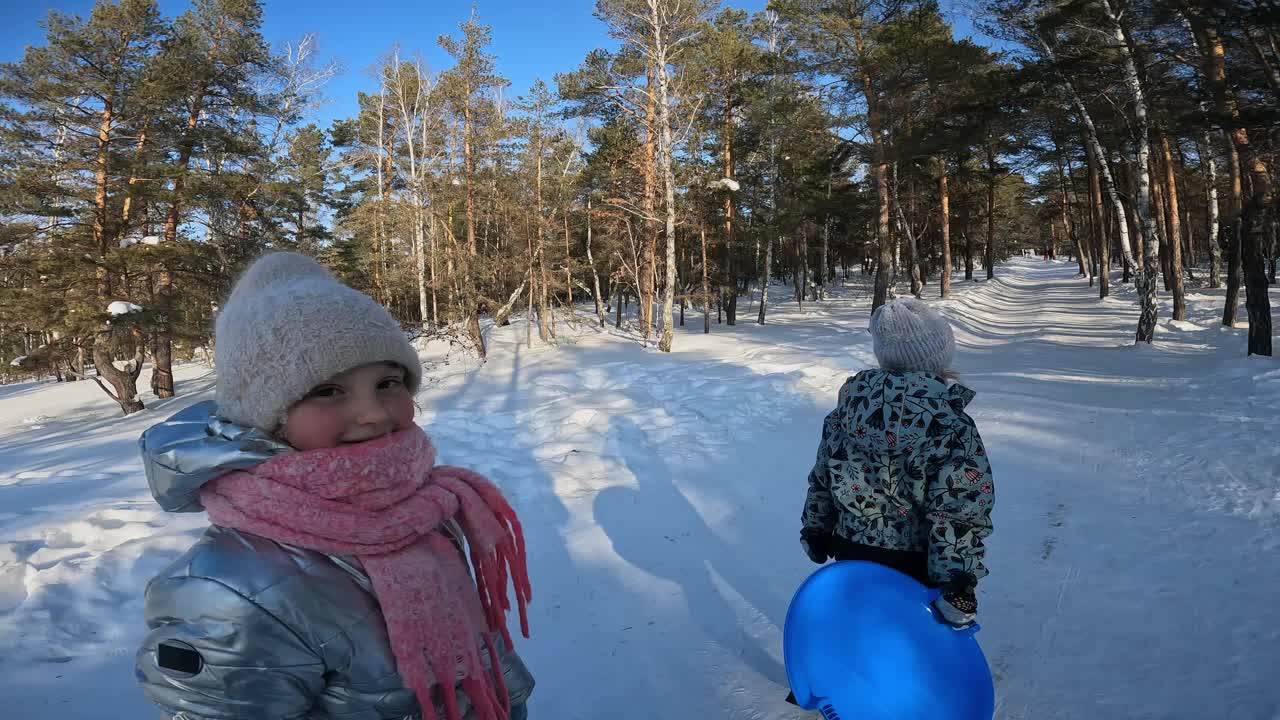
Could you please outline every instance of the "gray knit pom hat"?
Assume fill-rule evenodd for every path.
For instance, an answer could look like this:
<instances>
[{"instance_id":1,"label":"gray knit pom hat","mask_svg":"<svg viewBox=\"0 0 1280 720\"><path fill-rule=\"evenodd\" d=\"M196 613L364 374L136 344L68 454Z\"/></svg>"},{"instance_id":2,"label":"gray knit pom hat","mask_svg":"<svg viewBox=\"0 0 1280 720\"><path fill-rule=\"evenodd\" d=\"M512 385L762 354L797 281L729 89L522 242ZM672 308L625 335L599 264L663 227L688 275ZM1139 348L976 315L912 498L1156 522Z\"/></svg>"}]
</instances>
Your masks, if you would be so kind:
<instances>
[{"instance_id":1,"label":"gray knit pom hat","mask_svg":"<svg viewBox=\"0 0 1280 720\"><path fill-rule=\"evenodd\" d=\"M373 362L394 362L406 368L408 388L415 393L420 384L422 368L416 352L396 320L373 299L339 282L321 265L307 256L290 252L275 252L256 260L238 280L215 323L216 404L220 415L236 423L275 432L289 409L317 385L342 372Z\"/></svg>"},{"instance_id":2,"label":"gray knit pom hat","mask_svg":"<svg viewBox=\"0 0 1280 720\"><path fill-rule=\"evenodd\" d=\"M950 368L955 346L953 333L947 320L923 301L915 298L904 298L887 302L873 313L870 324L874 353L881 367L887 370L928 372L940 375Z\"/></svg>"}]
</instances>

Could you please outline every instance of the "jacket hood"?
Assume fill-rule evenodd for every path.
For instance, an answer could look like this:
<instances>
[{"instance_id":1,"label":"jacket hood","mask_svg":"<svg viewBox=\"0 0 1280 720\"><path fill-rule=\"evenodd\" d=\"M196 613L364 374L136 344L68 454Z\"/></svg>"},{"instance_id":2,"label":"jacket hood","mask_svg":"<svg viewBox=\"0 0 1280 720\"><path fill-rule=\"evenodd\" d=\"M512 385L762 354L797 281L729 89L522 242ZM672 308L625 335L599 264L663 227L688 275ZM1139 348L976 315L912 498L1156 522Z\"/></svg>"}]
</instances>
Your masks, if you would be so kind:
<instances>
[{"instance_id":1,"label":"jacket hood","mask_svg":"<svg viewBox=\"0 0 1280 720\"><path fill-rule=\"evenodd\" d=\"M855 390L846 397L847 406L843 414L844 430L856 448L866 453L896 455L909 454L927 438L942 434L956 414L961 413L977 393L958 383L948 384L942 376L920 372L897 372L874 369L859 374L855 380ZM952 411L939 413L937 409L948 409ZM904 424L904 416L913 418Z\"/></svg>"},{"instance_id":2,"label":"jacket hood","mask_svg":"<svg viewBox=\"0 0 1280 720\"><path fill-rule=\"evenodd\" d=\"M163 509L173 512L198 512L204 510L199 500L200 489L207 483L227 473L253 467L276 455L292 451L291 447L273 438L260 429L244 427L219 417L214 402L202 402L189 407L145 431L138 442L148 483L154 499Z\"/></svg>"}]
</instances>

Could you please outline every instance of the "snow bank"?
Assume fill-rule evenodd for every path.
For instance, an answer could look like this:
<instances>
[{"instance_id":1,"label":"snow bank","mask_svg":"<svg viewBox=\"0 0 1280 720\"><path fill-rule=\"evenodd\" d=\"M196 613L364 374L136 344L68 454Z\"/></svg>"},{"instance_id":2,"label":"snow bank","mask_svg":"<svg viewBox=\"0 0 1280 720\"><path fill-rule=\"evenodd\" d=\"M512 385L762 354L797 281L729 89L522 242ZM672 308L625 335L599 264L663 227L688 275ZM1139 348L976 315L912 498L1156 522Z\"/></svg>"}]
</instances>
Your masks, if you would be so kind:
<instances>
[{"instance_id":1,"label":"snow bank","mask_svg":"<svg viewBox=\"0 0 1280 720\"><path fill-rule=\"evenodd\" d=\"M1208 328L1195 322L1174 320L1170 320L1163 324L1167 328L1173 330L1184 332L1197 332L1207 330Z\"/></svg>"}]
</instances>

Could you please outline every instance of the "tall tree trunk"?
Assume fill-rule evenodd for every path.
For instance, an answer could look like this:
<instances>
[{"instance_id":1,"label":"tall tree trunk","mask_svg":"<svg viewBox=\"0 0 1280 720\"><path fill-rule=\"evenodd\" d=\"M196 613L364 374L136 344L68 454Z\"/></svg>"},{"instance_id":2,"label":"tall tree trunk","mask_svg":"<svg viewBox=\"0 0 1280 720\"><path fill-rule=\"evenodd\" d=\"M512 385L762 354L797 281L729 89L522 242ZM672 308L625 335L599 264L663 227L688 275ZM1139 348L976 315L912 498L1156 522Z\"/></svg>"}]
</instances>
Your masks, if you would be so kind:
<instances>
[{"instance_id":1,"label":"tall tree trunk","mask_svg":"<svg viewBox=\"0 0 1280 720\"><path fill-rule=\"evenodd\" d=\"M867 121L873 141L874 174L877 191L877 214L876 235L878 247L878 259L874 284L872 312L888 301L890 289L890 274L894 265L894 260L890 229L890 201L889 172L884 124L884 119L881 115L872 77L866 63L860 63L864 98L867 105ZM860 59L866 56L865 41L860 30L855 33L856 52Z\"/></svg>"},{"instance_id":2,"label":"tall tree trunk","mask_svg":"<svg viewBox=\"0 0 1280 720\"><path fill-rule=\"evenodd\" d=\"M1277 234L1280 233L1280 227L1278 227L1278 220L1273 213L1268 219L1268 243L1267 259L1270 264L1269 277L1269 281L1271 285L1277 284L1277 254L1280 249L1280 239Z\"/></svg>"},{"instance_id":3,"label":"tall tree trunk","mask_svg":"<svg viewBox=\"0 0 1280 720\"><path fill-rule=\"evenodd\" d=\"M968 221L968 216L962 226L961 237L963 242L965 266L965 281L974 281L974 249Z\"/></svg>"},{"instance_id":4,"label":"tall tree trunk","mask_svg":"<svg viewBox=\"0 0 1280 720\"><path fill-rule=\"evenodd\" d=\"M1099 298L1105 298L1109 296L1111 257L1110 250L1111 246L1110 237L1104 224L1105 210L1100 181L1099 160L1086 136L1085 143L1089 165L1090 201L1091 209L1094 219L1095 242L1098 249Z\"/></svg>"},{"instance_id":5,"label":"tall tree trunk","mask_svg":"<svg viewBox=\"0 0 1280 720\"><path fill-rule=\"evenodd\" d=\"M984 258L987 279L991 281L994 277L994 233L995 211L995 192L997 180L995 173L996 169L996 162L993 144L989 141L986 147L988 166L987 191L987 221Z\"/></svg>"},{"instance_id":6,"label":"tall tree trunk","mask_svg":"<svg viewBox=\"0 0 1280 720\"><path fill-rule=\"evenodd\" d=\"M1229 254L1239 258L1231 257L1228 276L1228 302L1232 316L1236 299L1231 297L1231 274L1238 275L1237 261L1243 266L1246 294L1246 305L1249 322L1248 353L1271 356L1272 352L1271 317L1264 253L1269 222L1268 209L1271 199L1271 180L1265 163L1250 141L1247 130L1241 124L1238 103L1226 77L1224 45L1217 29L1198 19L1192 19L1193 27L1199 22L1206 65L1206 74L1214 90L1215 101L1221 119L1229 124L1232 153L1235 158L1234 172L1241 174L1247 168L1250 178L1250 193L1247 203L1236 177L1232 178L1232 194L1240 193L1232 209L1240 213L1232 236L1232 247L1239 249Z\"/></svg>"},{"instance_id":7,"label":"tall tree trunk","mask_svg":"<svg viewBox=\"0 0 1280 720\"><path fill-rule=\"evenodd\" d=\"M763 272L761 279L761 298L758 316L758 324L765 325L766 318L766 314L772 270L773 240L771 235L766 236L766 251Z\"/></svg>"},{"instance_id":8,"label":"tall tree trunk","mask_svg":"<svg viewBox=\"0 0 1280 720\"><path fill-rule=\"evenodd\" d=\"M1085 151L1085 167L1086 197L1080 213L1083 218L1082 224L1087 225L1087 232L1081 230L1081 243L1088 245L1090 257L1090 271L1093 277L1097 278L1102 271L1099 267L1100 249L1099 239L1101 231L1098 215L1094 203L1094 196L1092 190L1092 183L1094 176L1089 151ZM1092 279L1089 287L1093 287Z\"/></svg>"},{"instance_id":9,"label":"tall tree trunk","mask_svg":"<svg viewBox=\"0 0 1280 720\"><path fill-rule=\"evenodd\" d=\"M1182 214L1180 225L1182 248L1182 263L1188 280L1195 281L1195 272L1201 257L1198 246L1191 204L1186 201L1186 195L1179 195L1179 204ZM1173 147L1176 152L1177 163L1185 175L1189 177L1189 164L1179 139L1175 136ZM1184 180L1184 191L1189 180Z\"/></svg>"},{"instance_id":10,"label":"tall tree trunk","mask_svg":"<svg viewBox=\"0 0 1280 720\"><path fill-rule=\"evenodd\" d=\"M1133 269L1136 276L1144 266L1144 245L1142 227L1142 222L1136 211L1137 186L1136 173L1130 162L1120 156L1116 165L1122 170L1127 194L1125 209L1125 215L1127 222L1127 228L1134 242L1135 265Z\"/></svg>"},{"instance_id":11,"label":"tall tree trunk","mask_svg":"<svg viewBox=\"0 0 1280 720\"><path fill-rule=\"evenodd\" d=\"M174 242L181 214L181 209L185 199L184 194L186 176L194 149L195 140L194 133L203 109L203 100L208 87L202 87L197 90L196 100L192 105L185 124L185 131L179 145L179 153L175 167L175 174L169 209L166 216L163 236L165 242Z\"/></svg>"},{"instance_id":12,"label":"tall tree trunk","mask_svg":"<svg viewBox=\"0 0 1280 720\"><path fill-rule=\"evenodd\" d=\"M654 47L657 60L658 97L659 153L665 205L665 247L666 273L662 307L661 334L658 347L662 352L670 352L673 344L672 318L674 297L676 289L676 217L673 143L670 119L667 41L661 19L660 0L649 0L651 11L651 20L654 33Z\"/></svg>"},{"instance_id":13,"label":"tall tree trunk","mask_svg":"<svg viewBox=\"0 0 1280 720\"><path fill-rule=\"evenodd\" d=\"M617 298L615 304L615 328L620 328L622 316L624 300L625 287L623 282L619 281L617 284Z\"/></svg>"},{"instance_id":14,"label":"tall tree trunk","mask_svg":"<svg viewBox=\"0 0 1280 720\"><path fill-rule=\"evenodd\" d=\"M1267 245L1266 258L1269 265L1269 284L1273 285L1277 284L1277 251L1280 250L1280 240L1277 236L1280 231L1280 227L1278 227L1277 217L1273 213L1268 215L1267 228Z\"/></svg>"},{"instance_id":15,"label":"tall tree trunk","mask_svg":"<svg viewBox=\"0 0 1280 720\"><path fill-rule=\"evenodd\" d=\"M537 285L535 272L536 254L533 237L526 223L526 233L528 245L528 267L527 271L529 288L527 304L526 327L526 348L532 348L532 329L534 318L534 298L537 291Z\"/></svg>"},{"instance_id":16,"label":"tall tree trunk","mask_svg":"<svg viewBox=\"0 0 1280 720\"><path fill-rule=\"evenodd\" d=\"M918 298L923 294L923 269L920 255L919 240L908 224L906 231L910 256L910 290L912 295Z\"/></svg>"},{"instance_id":17,"label":"tall tree trunk","mask_svg":"<svg viewBox=\"0 0 1280 720\"><path fill-rule=\"evenodd\" d=\"M901 274L902 260L902 239L900 233L893 233L891 236L893 241L892 258L892 271L890 275L890 297L894 296L896 289L896 285ZM893 212L891 203L890 208L891 217Z\"/></svg>"},{"instance_id":18,"label":"tall tree trunk","mask_svg":"<svg viewBox=\"0 0 1280 720\"><path fill-rule=\"evenodd\" d=\"M1055 139L1055 149L1057 153L1056 163L1059 181L1059 205L1061 221L1069 243L1074 248L1081 277L1087 277L1092 287L1091 266L1087 264L1087 252L1084 244L1072 223L1069 208L1070 201L1068 187L1068 181L1062 157L1062 150L1058 147Z\"/></svg>"},{"instance_id":19,"label":"tall tree trunk","mask_svg":"<svg viewBox=\"0 0 1280 720\"><path fill-rule=\"evenodd\" d=\"M153 338L153 359L151 381L151 387L154 395L161 399L175 397L175 386L172 368L172 351L174 296L173 274L169 268L167 260L162 260L161 270L158 272L156 298L157 321Z\"/></svg>"},{"instance_id":20,"label":"tall tree trunk","mask_svg":"<svg viewBox=\"0 0 1280 720\"><path fill-rule=\"evenodd\" d=\"M1185 285L1182 268L1182 246L1180 241L1181 231L1179 212L1179 202L1172 154L1168 135L1162 132L1160 137L1162 158L1165 170L1165 193L1168 216L1168 227L1170 270L1173 298L1173 320L1186 321Z\"/></svg>"},{"instance_id":21,"label":"tall tree trunk","mask_svg":"<svg viewBox=\"0 0 1280 720\"><path fill-rule=\"evenodd\" d=\"M722 296L727 323L731 326L736 325L736 315L738 296L738 280L734 264L734 203L732 190L726 186L724 205L724 223L725 271L726 281L723 285ZM733 106L730 98L726 92L725 103L725 114L722 131L723 141L723 170L725 179L732 179L733 172L732 155L732 141L733 133L732 112Z\"/></svg>"},{"instance_id":22,"label":"tall tree trunk","mask_svg":"<svg viewBox=\"0 0 1280 720\"><path fill-rule=\"evenodd\" d=\"M1111 203L1115 217L1116 230L1127 273L1136 263L1134 258L1124 204L1121 199L1118 189L1093 119L1075 86L1068 78L1063 78L1061 82L1071 100L1084 127L1085 136L1097 164L1103 187ZM1051 60L1056 60L1056 54L1050 44L1041 39L1041 46Z\"/></svg>"},{"instance_id":23,"label":"tall tree trunk","mask_svg":"<svg viewBox=\"0 0 1280 720\"><path fill-rule=\"evenodd\" d=\"M464 89L463 110L463 160L465 213L467 245L469 255L473 258L478 254L476 227L476 220L474 174L472 147L473 128L472 123L471 89L468 84Z\"/></svg>"},{"instance_id":24,"label":"tall tree trunk","mask_svg":"<svg viewBox=\"0 0 1280 720\"><path fill-rule=\"evenodd\" d=\"M950 297L952 273L952 253L950 233L950 199L947 162L940 156L937 161L939 176L940 218L942 252L940 286L940 297L944 299Z\"/></svg>"},{"instance_id":25,"label":"tall tree trunk","mask_svg":"<svg viewBox=\"0 0 1280 720\"><path fill-rule=\"evenodd\" d=\"M831 278L830 267L829 245L831 226L830 200L832 191L832 168L828 167L826 196L827 206L824 210L824 216L819 275L819 300L825 300L828 295L828 284Z\"/></svg>"},{"instance_id":26,"label":"tall tree trunk","mask_svg":"<svg viewBox=\"0 0 1280 720\"><path fill-rule=\"evenodd\" d=\"M641 272L639 287L639 298L640 320L646 345L652 334L654 297L656 293L656 280L657 266L656 251L658 228L656 222L658 158L657 153L657 106L656 101L657 87L656 69L651 59L647 64L646 118L645 127L643 187L644 239L645 267Z\"/></svg>"},{"instance_id":27,"label":"tall tree trunk","mask_svg":"<svg viewBox=\"0 0 1280 720\"><path fill-rule=\"evenodd\" d=\"M466 275L464 284L466 321L468 326L468 333L475 347L480 360L486 360L487 352L479 321L478 294L478 249L477 245L473 143L474 133L471 102L471 89L468 85L464 90L463 112L463 155L465 218L468 257L465 261Z\"/></svg>"},{"instance_id":28,"label":"tall tree trunk","mask_svg":"<svg viewBox=\"0 0 1280 720\"><path fill-rule=\"evenodd\" d=\"M418 296L418 307L420 315L420 324L424 333L430 329L430 309L427 278L427 257L426 246L427 242L425 224L425 208L419 192L415 192L414 204L415 220L415 247L416 273Z\"/></svg>"},{"instance_id":29,"label":"tall tree trunk","mask_svg":"<svg viewBox=\"0 0 1280 720\"><path fill-rule=\"evenodd\" d=\"M451 298L455 312L465 312L457 287L459 275L458 268L458 259L461 254L456 235L453 231L454 225L454 207L450 204L447 210L444 224L445 232L445 237L448 242L445 254L445 269L444 276L453 286ZM450 314L450 321L456 315ZM531 282L531 290L533 286Z\"/></svg>"},{"instance_id":30,"label":"tall tree trunk","mask_svg":"<svg viewBox=\"0 0 1280 720\"><path fill-rule=\"evenodd\" d=\"M800 261L799 236L792 239L790 249L791 258L790 267L793 295L793 300L801 303L800 284Z\"/></svg>"},{"instance_id":31,"label":"tall tree trunk","mask_svg":"<svg viewBox=\"0 0 1280 720\"><path fill-rule=\"evenodd\" d=\"M538 306L539 336L541 341L545 343L550 341L552 334L549 315L549 297L548 288L549 284L545 259L545 221L543 203L543 149L540 137L535 148L536 153L535 168L536 175L535 182L536 216L535 225L536 247L535 251L538 270L538 285L539 293Z\"/></svg>"},{"instance_id":32,"label":"tall tree trunk","mask_svg":"<svg viewBox=\"0 0 1280 720\"><path fill-rule=\"evenodd\" d=\"M571 262L571 236L568 215L568 207L566 206L562 212L564 230L565 248L565 265L567 300L567 305L571 318L573 313L573 286Z\"/></svg>"},{"instance_id":33,"label":"tall tree trunk","mask_svg":"<svg viewBox=\"0 0 1280 720\"><path fill-rule=\"evenodd\" d=\"M878 206L877 233L878 255L874 285L873 310L887 302L889 298L891 275L895 266L889 228L889 214L890 208L887 163L883 161L878 161L875 168ZM878 157L884 157L883 139L876 141Z\"/></svg>"},{"instance_id":34,"label":"tall tree trunk","mask_svg":"<svg viewBox=\"0 0 1280 720\"><path fill-rule=\"evenodd\" d=\"M704 334L709 334L710 330L710 311L711 297L708 272L708 262L706 236L705 227L700 227L700 232L702 263L702 277L704 312Z\"/></svg>"},{"instance_id":35,"label":"tall tree trunk","mask_svg":"<svg viewBox=\"0 0 1280 720\"><path fill-rule=\"evenodd\" d=\"M156 284L156 293L151 302L152 309L156 314L157 320L152 339L153 367L151 377L152 392L158 398L174 397L175 389L172 368L172 343L173 277L168 261L162 258ZM116 238L128 231L136 208L135 203L140 179L136 173L141 170L147 141L147 133L151 122L148 118L143 124L134 152L134 159L139 164L131 168L119 222L114 231ZM84 377L84 351L81 347L78 352L78 364L69 364L68 380L75 381Z\"/></svg>"},{"instance_id":36,"label":"tall tree trunk","mask_svg":"<svg viewBox=\"0 0 1280 720\"><path fill-rule=\"evenodd\" d=\"M1249 144L1246 130L1239 126L1239 113L1238 106L1228 84L1225 71L1225 49L1218 31L1200 16L1200 6L1186 5L1183 12L1192 28L1203 63L1203 74L1212 91L1218 123L1223 126L1224 149L1228 162L1228 208L1224 222L1220 224L1220 243L1225 251L1227 270L1227 283L1223 317L1223 326L1234 326L1237 314L1241 281L1241 250L1243 211L1243 163L1240 148Z\"/></svg>"},{"instance_id":37,"label":"tall tree trunk","mask_svg":"<svg viewBox=\"0 0 1280 720\"><path fill-rule=\"evenodd\" d=\"M586 255L588 264L591 269L593 285L593 295L596 313L601 328L605 328L607 321L604 306L602 301L601 290L598 271L594 262L592 251L592 202L589 195L587 199L586 228Z\"/></svg>"},{"instance_id":38,"label":"tall tree trunk","mask_svg":"<svg viewBox=\"0 0 1280 720\"><path fill-rule=\"evenodd\" d=\"M1272 323L1265 253L1271 220L1270 215L1271 190L1268 169L1258 153L1249 148L1243 155L1247 158L1251 177L1251 195L1242 215L1243 225L1241 236L1242 258L1246 291L1246 309L1249 320L1248 355L1273 355Z\"/></svg>"},{"instance_id":39,"label":"tall tree trunk","mask_svg":"<svg viewBox=\"0 0 1280 720\"><path fill-rule=\"evenodd\" d=\"M803 309L803 302L810 299L809 290L810 281L809 270L809 237L807 228L801 227L798 233L798 241L799 263L798 263L800 283L799 292L799 297L801 301L801 309Z\"/></svg>"},{"instance_id":40,"label":"tall tree trunk","mask_svg":"<svg viewBox=\"0 0 1280 720\"><path fill-rule=\"evenodd\" d=\"M1151 166L1153 210L1156 219L1157 233L1164 240L1159 247L1159 259L1165 292L1172 292L1170 244L1174 241L1168 230L1168 211L1165 194L1163 168L1157 156L1153 157Z\"/></svg>"},{"instance_id":41,"label":"tall tree trunk","mask_svg":"<svg viewBox=\"0 0 1280 720\"><path fill-rule=\"evenodd\" d=\"M169 268L163 267L157 278L158 320L153 343L153 366L151 384L154 394L159 398L174 397L175 391L172 370L172 309L174 292L173 275ZM185 199L185 182L194 148L195 139L194 135L202 112L207 86L199 88L185 124L185 131L180 142L170 206L164 223L163 238L166 243L176 242L176 236Z\"/></svg>"},{"instance_id":42,"label":"tall tree trunk","mask_svg":"<svg viewBox=\"0 0 1280 720\"><path fill-rule=\"evenodd\" d=\"M386 217L386 189L385 185L386 175L384 171L386 83L385 78L380 82L379 99L376 120L378 125L376 169L377 196L373 224L374 243L373 282L376 297L383 305L387 304L387 291L384 281L383 267L384 229Z\"/></svg>"},{"instance_id":43,"label":"tall tree trunk","mask_svg":"<svg viewBox=\"0 0 1280 720\"><path fill-rule=\"evenodd\" d=\"M114 120L113 105L107 100L100 114L97 138L97 152L95 160L94 211L92 226L92 235L99 254L103 260L116 243L114 228L109 226L109 214L108 195L111 131ZM99 272L99 281L100 299L104 299L101 295L102 285L110 286L109 277Z\"/></svg>"},{"instance_id":44,"label":"tall tree trunk","mask_svg":"<svg viewBox=\"0 0 1280 720\"><path fill-rule=\"evenodd\" d=\"M431 321L433 326L438 327L440 323L438 310L437 277L437 269L436 218L433 211L429 217L429 230L428 234L429 252L429 272L431 307Z\"/></svg>"},{"instance_id":45,"label":"tall tree trunk","mask_svg":"<svg viewBox=\"0 0 1280 720\"><path fill-rule=\"evenodd\" d=\"M905 235L908 241L908 248L910 255L910 289L913 296L920 297L923 287L918 256L918 246L914 231L910 225L904 209L901 203L898 190L899 184L897 162L892 164L892 191L891 202L896 211L899 230L899 236Z\"/></svg>"},{"instance_id":46,"label":"tall tree trunk","mask_svg":"<svg viewBox=\"0 0 1280 720\"><path fill-rule=\"evenodd\" d=\"M111 131L115 119L113 105L106 101L99 117L95 163L94 208L92 231L100 264L96 276L96 298L103 309L112 301L112 274L105 264L106 255L117 245L116 228L109 220L109 197L108 193ZM109 323L95 333L93 356L98 375L107 380L114 389L114 393L95 378L99 385L121 408L126 415L143 409L143 404L137 397L136 381L144 359L138 352L130 369L122 372L113 363L111 348L115 330Z\"/></svg>"},{"instance_id":47,"label":"tall tree trunk","mask_svg":"<svg viewBox=\"0 0 1280 720\"><path fill-rule=\"evenodd\" d=\"M1184 241L1183 248L1184 265L1188 279L1195 281L1195 272L1199 259L1199 250L1194 229L1193 217L1191 207L1183 207L1184 216L1182 227Z\"/></svg>"},{"instance_id":48,"label":"tall tree trunk","mask_svg":"<svg viewBox=\"0 0 1280 720\"><path fill-rule=\"evenodd\" d=\"M809 259L810 255L809 240L809 235L807 229L802 228L800 233L801 269L801 277L802 281L801 294L802 300L808 300L812 299L809 291L810 283L810 270Z\"/></svg>"},{"instance_id":49,"label":"tall tree trunk","mask_svg":"<svg viewBox=\"0 0 1280 720\"><path fill-rule=\"evenodd\" d=\"M1142 299L1137 338L1139 342L1152 342L1158 314L1156 276L1159 260L1160 239L1156 226L1156 219L1152 210L1150 164L1150 134L1145 95L1137 71L1128 39L1122 27L1119 16L1113 6L1114 0L1101 0L1102 7L1111 24L1112 35L1123 59L1124 77L1133 99L1138 147L1138 165L1137 169L1138 189L1137 211L1143 223L1142 231L1144 262L1139 281L1139 290Z\"/></svg>"}]
</instances>

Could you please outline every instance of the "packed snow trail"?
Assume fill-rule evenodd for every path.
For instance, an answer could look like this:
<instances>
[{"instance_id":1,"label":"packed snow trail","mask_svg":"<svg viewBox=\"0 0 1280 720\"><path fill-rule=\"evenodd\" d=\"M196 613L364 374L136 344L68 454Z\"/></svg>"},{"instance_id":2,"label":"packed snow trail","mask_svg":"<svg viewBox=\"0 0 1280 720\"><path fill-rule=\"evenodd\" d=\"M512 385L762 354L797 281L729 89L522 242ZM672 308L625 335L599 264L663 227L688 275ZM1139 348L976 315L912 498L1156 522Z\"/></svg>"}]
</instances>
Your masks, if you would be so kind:
<instances>
[{"instance_id":1,"label":"packed snow trail","mask_svg":"<svg viewBox=\"0 0 1280 720\"><path fill-rule=\"evenodd\" d=\"M1279 629L1277 551L1280 367L1273 359L1243 359L1244 331L1217 328L1221 290L1190 297L1190 322L1162 324L1155 347L1132 346L1135 302L1130 287L1101 302L1068 264L1019 260L999 268L994 283L956 283L956 298L939 304L957 328L957 371L980 395L970 407L990 451L998 489L988 577L981 586L980 637L997 677L998 718L1280 718L1280 690L1273 678ZM438 442L444 462L470 465L498 480L520 512L529 539L534 637L519 647L541 683L530 706L533 718L680 718L785 719L813 717L786 704L780 629L791 592L813 568L798 546L798 517L821 423L845 377L874 362L866 329L869 301L850 292L819 304L775 304L764 327L748 322L702 336L696 312L670 355L648 350L617 334L561 330L561 346L525 348L523 323L492 332L490 361L478 370L456 363L429 368L420 421ZM0 695L8 717L43 720L151 717L154 713L133 683L132 666L144 580L191 543L204 518L161 514L149 500L133 444L142 428L209 394L213 373L195 364L178 370L183 398L148 402L148 412L121 421L95 385L0 386Z\"/></svg>"},{"instance_id":2,"label":"packed snow trail","mask_svg":"<svg viewBox=\"0 0 1280 720\"><path fill-rule=\"evenodd\" d=\"M1242 332L1217 327L1221 294L1192 296L1190 314L1198 323L1165 322L1153 347L1133 345L1132 296L1100 302L1064 266L1027 264L954 304L949 313L957 329L959 372L980 395L971 408L991 452L997 483L997 532L990 545L991 576L984 588L982 641L997 677L998 718L1280 718L1280 693L1273 680L1280 634L1280 604L1275 602L1280 566L1271 561L1280 545L1280 453L1277 449L1280 367L1273 358L1243 358Z\"/></svg>"}]
</instances>

